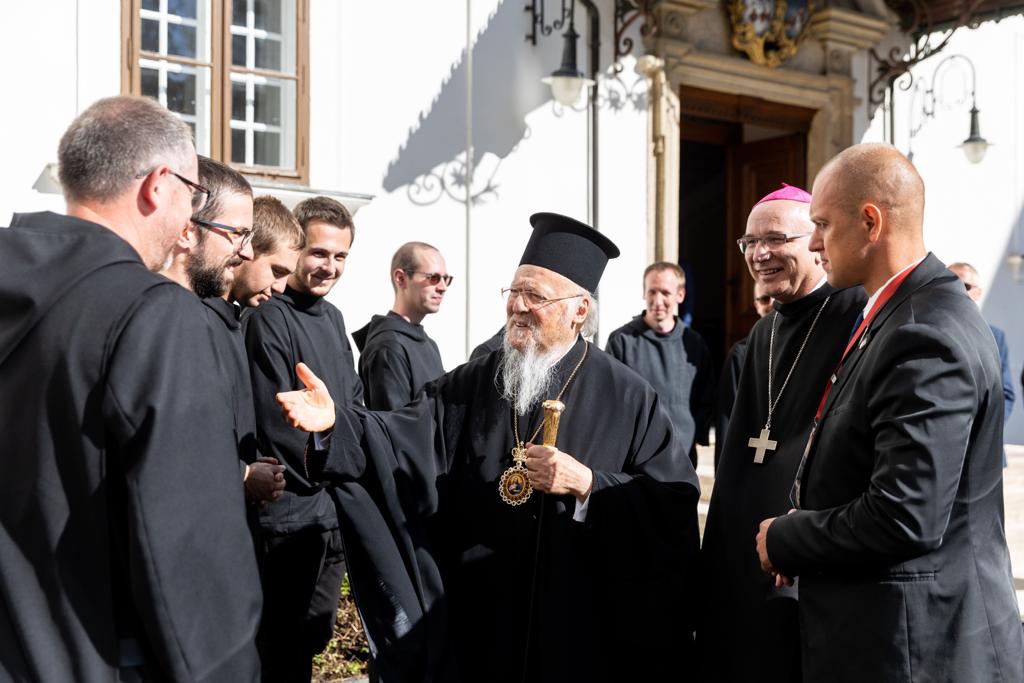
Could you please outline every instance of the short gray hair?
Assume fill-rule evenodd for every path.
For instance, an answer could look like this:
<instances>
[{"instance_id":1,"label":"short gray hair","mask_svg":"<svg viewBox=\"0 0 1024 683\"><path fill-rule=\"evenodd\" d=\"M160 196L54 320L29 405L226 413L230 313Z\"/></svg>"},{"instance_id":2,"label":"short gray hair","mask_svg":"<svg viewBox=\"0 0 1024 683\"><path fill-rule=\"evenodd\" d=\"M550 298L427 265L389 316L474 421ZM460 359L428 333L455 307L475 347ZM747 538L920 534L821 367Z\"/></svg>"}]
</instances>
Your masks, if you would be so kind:
<instances>
[{"instance_id":1,"label":"short gray hair","mask_svg":"<svg viewBox=\"0 0 1024 683\"><path fill-rule=\"evenodd\" d=\"M586 338L593 338L598 330L599 322L598 301L595 294L584 289L582 297L590 299L590 304L587 316L583 322L581 327L580 334Z\"/></svg>"},{"instance_id":2,"label":"short gray hair","mask_svg":"<svg viewBox=\"0 0 1024 683\"><path fill-rule=\"evenodd\" d=\"M164 162L180 171L194 152L192 133L189 126L153 99L133 96L118 96L101 99L82 112L72 123L61 138L58 151L59 177L65 199L69 201L110 201L122 195L131 185L138 175Z\"/></svg>"}]
</instances>

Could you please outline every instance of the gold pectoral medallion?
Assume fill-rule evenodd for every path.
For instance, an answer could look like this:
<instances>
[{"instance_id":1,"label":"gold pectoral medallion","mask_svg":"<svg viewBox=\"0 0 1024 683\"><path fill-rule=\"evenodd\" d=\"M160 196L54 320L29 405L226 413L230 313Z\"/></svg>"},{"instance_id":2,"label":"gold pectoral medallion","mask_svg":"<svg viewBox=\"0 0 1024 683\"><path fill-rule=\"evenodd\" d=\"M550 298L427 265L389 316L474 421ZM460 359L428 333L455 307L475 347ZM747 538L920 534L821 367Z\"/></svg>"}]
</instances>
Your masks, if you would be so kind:
<instances>
[{"instance_id":1,"label":"gold pectoral medallion","mask_svg":"<svg viewBox=\"0 0 1024 683\"><path fill-rule=\"evenodd\" d=\"M504 471L499 481L499 493L503 501L510 505L515 506L525 503L534 491L523 463L526 459L526 447L521 443L512 448L513 465Z\"/></svg>"}]
</instances>

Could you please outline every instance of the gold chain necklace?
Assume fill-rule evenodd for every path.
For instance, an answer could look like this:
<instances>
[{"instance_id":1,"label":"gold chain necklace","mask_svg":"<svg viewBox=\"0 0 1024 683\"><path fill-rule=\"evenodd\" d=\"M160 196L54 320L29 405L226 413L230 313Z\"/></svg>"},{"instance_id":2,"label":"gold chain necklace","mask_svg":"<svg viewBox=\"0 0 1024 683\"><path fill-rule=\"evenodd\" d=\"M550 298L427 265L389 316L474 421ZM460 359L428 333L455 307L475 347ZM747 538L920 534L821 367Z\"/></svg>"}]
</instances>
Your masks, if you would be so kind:
<instances>
[{"instance_id":1,"label":"gold chain necklace","mask_svg":"<svg viewBox=\"0 0 1024 683\"><path fill-rule=\"evenodd\" d=\"M524 465L527 455L527 450L524 442L520 439L518 427L518 415L514 405L512 405L514 437L516 442L511 451L514 464L504 471L499 481L499 493L503 501L510 505L516 506L526 502L532 493L533 489ZM584 349L579 360L558 394L555 400L560 401L585 360L590 344L584 340ZM531 443L535 440L543 425L543 420L533 432L529 439Z\"/></svg>"}]
</instances>

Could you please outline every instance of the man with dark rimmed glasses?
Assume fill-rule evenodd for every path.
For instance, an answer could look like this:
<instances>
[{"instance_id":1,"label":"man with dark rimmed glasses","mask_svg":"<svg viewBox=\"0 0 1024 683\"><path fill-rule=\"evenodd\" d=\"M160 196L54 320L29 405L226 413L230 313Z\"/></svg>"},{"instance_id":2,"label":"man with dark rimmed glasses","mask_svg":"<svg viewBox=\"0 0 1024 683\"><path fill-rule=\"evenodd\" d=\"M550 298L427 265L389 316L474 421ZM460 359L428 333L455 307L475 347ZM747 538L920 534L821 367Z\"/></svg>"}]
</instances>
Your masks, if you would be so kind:
<instances>
[{"instance_id":1,"label":"man with dark rimmed glasses","mask_svg":"<svg viewBox=\"0 0 1024 683\"><path fill-rule=\"evenodd\" d=\"M445 261L438 249L423 242L410 242L401 246L393 255L390 274L395 296L393 307L386 315L375 315L368 324L352 335L360 351L359 372L363 384L366 407L373 410L395 410L414 400L426 384L445 373L437 343L428 336L421 323L425 317L438 311L452 278L447 272Z\"/></svg>"},{"instance_id":2,"label":"man with dark rimmed glasses","mask_svg":"<svg viewBox=\"0 0 1024 683\"><path fill-rule=\"evenodd\" d=\"M232 388L224 400L232 406L235 419L234 430L241 473L247 500L253 503L267 503L279 497L283 488L283 468L274 458L260 457L257 451L255 417L249 370L241 324L241 307L224 298L234 278L235 268L252 259L253 201L251 186L241 174L223 163L199 156L198 175L204 195L188 226L181 231L173 249L170 264L163 274L200 297L223 376L222 385Z\"/></svg>"},{"instance_id":3,"label":"man with dark rimmed glasses","mask_svg":"<svg viewBox=\"0 0 1024 683\"><path fill-rule=\"evenodd\" d=\"M116 97L100 100L81 113L64 133L57 153L67 214L40 213L19 215L10 230L0 230L0 427L6 475L0 481L0 575L0 679L55 681L254 681L260 675L253 636L261 608L257 570L247 532L237 461L223 456L234 448L231 409L216 381L217 363L198 299L154 272L161 267L205 192L196 190L197 164L190 128L159 104L144 98Z\"/></svg>"}]
</instances>

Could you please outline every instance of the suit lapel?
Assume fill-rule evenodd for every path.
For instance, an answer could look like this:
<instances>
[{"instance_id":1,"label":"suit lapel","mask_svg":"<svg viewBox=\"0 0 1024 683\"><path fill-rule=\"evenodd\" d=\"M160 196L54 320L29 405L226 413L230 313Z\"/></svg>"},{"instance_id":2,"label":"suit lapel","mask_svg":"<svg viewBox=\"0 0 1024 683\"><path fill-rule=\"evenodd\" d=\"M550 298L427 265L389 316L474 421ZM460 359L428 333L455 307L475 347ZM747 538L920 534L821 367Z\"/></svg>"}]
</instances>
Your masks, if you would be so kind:
<instances>
[{"instance_id":1,"label":"suit lapel","mask_svg":"<svg viewBox=\"0 0 1024 683\"><path fill-rule=\"evenodd\" d=\"M821 417L822 421L826 418L844 388L855 374L856 367L867 352L872 342L891 315L917 291L931 283L945 274L956 278L936 256L930 252L900 286L871 322L859 341L846 358L824 405Z\"/></svg>"}]
</instances>

